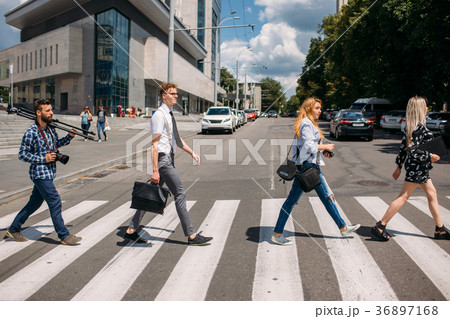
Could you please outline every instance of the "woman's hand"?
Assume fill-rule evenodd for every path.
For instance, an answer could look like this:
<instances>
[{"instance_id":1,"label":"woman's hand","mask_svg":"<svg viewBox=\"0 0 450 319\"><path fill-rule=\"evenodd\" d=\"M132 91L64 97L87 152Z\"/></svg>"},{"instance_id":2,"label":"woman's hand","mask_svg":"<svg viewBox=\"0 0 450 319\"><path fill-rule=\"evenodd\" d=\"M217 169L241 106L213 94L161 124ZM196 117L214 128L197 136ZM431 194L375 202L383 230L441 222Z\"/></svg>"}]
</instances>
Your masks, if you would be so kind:
<instances>
[{"instance_id":1,"label":"woman's hand","mask_svg":"<svg viewBox=\"0 0 450 319\"><path fill-rule=\"evenodd\" d=\"M431 162L435 162L440 160L440 156L439 156L436 154L431 154Z\"/></svg>"},{"instance_id":2,"label":"woman's hand","mask_svg":"<svg viewBox=\"0 0 450 319\"><path fill-rule=\"evenodd\" d=\"M392 175L393 179L396 180L398 179L401 173L401 170L398 166Z\"/></svg>"},{"instance_id":3,"label":"woman's hand","mask_svg":"<svg viewBox=\"0 0 450 319\"><path fill-rule=\"evenodd\" d=\"M324 144L325 148L324 149L330 152L334 152L333 151L335 147L335 145L333 144Z\"/></svg>"}]
</instances>

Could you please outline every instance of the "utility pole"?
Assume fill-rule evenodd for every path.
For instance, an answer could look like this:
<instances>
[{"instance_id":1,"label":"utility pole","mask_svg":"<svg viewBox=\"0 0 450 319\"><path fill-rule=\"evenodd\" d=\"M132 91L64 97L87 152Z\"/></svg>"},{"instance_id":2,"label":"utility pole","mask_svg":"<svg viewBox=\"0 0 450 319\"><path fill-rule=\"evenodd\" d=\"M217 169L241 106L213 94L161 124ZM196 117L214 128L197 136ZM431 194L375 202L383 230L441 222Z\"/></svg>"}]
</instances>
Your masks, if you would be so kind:
<instances>
[{"instance_id":1,"label":"utility pole","mask_svg":"<svg viewBox=\"0 0 450 319\"><path fill-rule=\"evenodd\" d=\"M168 73L167 80L168 82L172 82L173 74L173 67L174 45L174 0L170 0L170 9L169 24L168 45Z\"/></svg>"}]
</instances>

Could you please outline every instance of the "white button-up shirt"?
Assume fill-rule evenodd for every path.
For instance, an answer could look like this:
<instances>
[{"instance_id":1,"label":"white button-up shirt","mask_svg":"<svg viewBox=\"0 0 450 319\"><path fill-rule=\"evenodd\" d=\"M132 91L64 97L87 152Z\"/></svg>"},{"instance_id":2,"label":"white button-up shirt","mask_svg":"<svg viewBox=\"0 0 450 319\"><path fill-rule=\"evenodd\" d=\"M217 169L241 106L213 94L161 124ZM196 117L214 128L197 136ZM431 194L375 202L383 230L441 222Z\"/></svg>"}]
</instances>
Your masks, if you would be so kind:
<instances>
[{"instance_id":1,"label":"white button-up shirt","mask_svg":"<svg viewBox=\"0 0 450 319\"><path fill-rule=\"evenodd\" d=\"M153 115L151 119L151 129L152 139L154 139L156 134L161 134L161 138L158 144L158 152L162 152L166 154L170 155L171 149L171 145L169 141L169 132L172 139L171 143L172 143L173 152L176 153L176 143L175 138L173 132L173 128L172 117L170 114L171 109L167 105L163 103Z\"/></svg>"},{"instance_id":2,"label":"white button-up shirt","mask_svg":"<svg viewBox=\"0 0 450 319\"><path fill-rule=\"evenodd\" d=\"M318 164L321 165L325 165L325 164L322 158L322 152L318 152L318 144L321 144L320 137L320 132L314 125L309 118L305 117L301 122L300 129L300 138L295 138L293 145L293 156L292 160L296 162L297 165L300 165L306 160L311 163L316 163L317 156L319 156ZM298 154L298 149L299 151L299 157Z\"/></svg>"}]
</instances>

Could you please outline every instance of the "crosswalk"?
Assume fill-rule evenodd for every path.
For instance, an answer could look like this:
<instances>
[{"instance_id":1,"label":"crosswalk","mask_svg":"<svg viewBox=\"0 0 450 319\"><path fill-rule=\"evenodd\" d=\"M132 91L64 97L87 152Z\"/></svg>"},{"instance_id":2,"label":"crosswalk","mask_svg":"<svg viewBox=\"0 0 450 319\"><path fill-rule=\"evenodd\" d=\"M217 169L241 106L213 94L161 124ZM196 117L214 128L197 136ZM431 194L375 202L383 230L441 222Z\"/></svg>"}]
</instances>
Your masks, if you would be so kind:
<instances>
[{"instance_id":1,"label":"crosswalk","mask_svg":"<svg viewBox=\"0 0 450 319\"><path fill-rule=\"evenodd\" d=\"M433 223L426 198L422 196L410 197L406 207L392 219L388 226L390 232L393 236L389 243L373 243L368 235L360 231L347 238L341 237L335 224L318 198L314 196L305 197L294 210L285 227L285 233L294 243L289 246L279 246L272 243L271 238L275 222L285 199L263 198L255 213L259 218L259 225L247 225L251 227L259 226L258 242L240 241L230 237L231 231L241 213L242 200L213 200L205 211L205 216L199 228L205 235L214 237L212 244L204 247L186 246L176 261L171 259L170 271L153 299L159 301L206 300L216 272L223 259L224 249L232 245L238 255L240 245L254 245L254 265L236 265L234 272L245 271L251 280L251 301L278 300L295 301L310 300L303 281L310 276L303 268L305 261L300 258L299 243L303 240L310 240L329 259L331 267L329 271L338 283L339 293L343 301L395 301L400 299L397 295L396 283L390 282L386 265L378 265L374 256L375 250L384 249L388 257L392 241L410 258L404 264L414 264L418 270L416 276L427 277L434 286L426 288L436 290L443 300L450 300L450 247L448 241L438 242L430 238L431 234L424 234L403 210L409 209L423 216L432 227ZM42 221L27 226L22 232L30 241L20 243L7 239L0 242L0 300L27 300L46 286L62 280L59 274L69 267L84 267L83 256L102 247L97 244L106 240L121 227L126 227L135 210L130 208L130 202L122 203L113 208L106 200L85 200L64 210L63 214L66 224L92 217L92 222L76 233L83 238L81 245L73 246L56 245L50 249L39 250L31 261L11 272L5 267L14 263L15 258L24 258L24 252L31 251L34 245L54 231L47 209L44 205L37 213ZM122 300L152 263L161 258L161 248L172 244L167 240L180 225L174 203L168 205L163 215L156 215L143 228L140 234L148 243L128 242L107 258L91 277L83 280L83 285L66 300L78 301L113 301ZM381 218L390 203L379 197L356 196L349 199L350 203L372 224ZM317 222L322 235L319 239L312 236L297 219L300 211L309 211ZM440 207L444 224L450 225L450 212L447 208L450 196L445 196ZM345 205L347 212L337 203L342 217L349 225L360 221L350 219L349 203ZM13 212L0 217L0 229L6 228L17 212ZM199 205L198 201L191 200L186 203L189 211ZM61 286L78 279L74 276L61 282ZM289 236L297 232L305 233L303 237ZM325 278L316 278L318 283L326 284ZM97 218L94 212L103 211ZM419 291L424 287L413 287Z\"/></svg>"}]
</instances>

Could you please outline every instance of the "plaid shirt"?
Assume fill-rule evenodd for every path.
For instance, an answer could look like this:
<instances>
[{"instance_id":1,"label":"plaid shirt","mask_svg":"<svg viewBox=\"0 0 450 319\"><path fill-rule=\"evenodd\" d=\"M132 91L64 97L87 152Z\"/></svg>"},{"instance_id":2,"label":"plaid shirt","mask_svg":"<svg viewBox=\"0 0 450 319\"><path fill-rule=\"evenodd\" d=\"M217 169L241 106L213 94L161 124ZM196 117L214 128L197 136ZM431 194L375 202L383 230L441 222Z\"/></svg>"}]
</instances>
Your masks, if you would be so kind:
<instances>
[{"instance_id":1,"label":"plaid shirt","mask_svg":"<svg viewBox=\"0 0 450 319\"><path fill-rule=\"evenodd\" d=\"M42 131L47 140L47 144L40 133L37 125L35 122L24 134L18 156L19 159L26 162L31 163L29 170L29 175L32 180L39 179L54 179L56 175L56 162L51 162L47 163L45 157L50 151L47 145L49 146L52 151L55 150L55 141L56 143L56 148L58 148L69 144L72 138L68 135L60 139L59 138L54 128L48 127Z\"/></svg>"}]
</instances>

